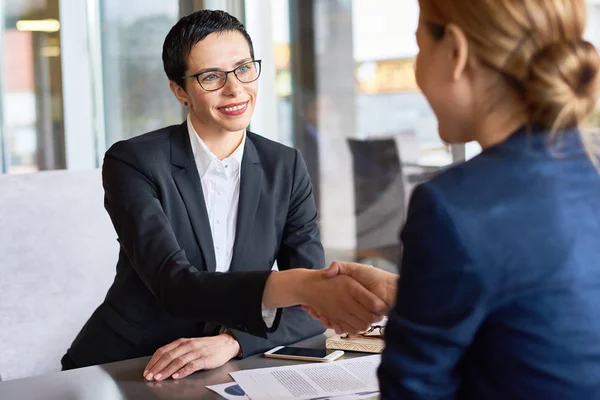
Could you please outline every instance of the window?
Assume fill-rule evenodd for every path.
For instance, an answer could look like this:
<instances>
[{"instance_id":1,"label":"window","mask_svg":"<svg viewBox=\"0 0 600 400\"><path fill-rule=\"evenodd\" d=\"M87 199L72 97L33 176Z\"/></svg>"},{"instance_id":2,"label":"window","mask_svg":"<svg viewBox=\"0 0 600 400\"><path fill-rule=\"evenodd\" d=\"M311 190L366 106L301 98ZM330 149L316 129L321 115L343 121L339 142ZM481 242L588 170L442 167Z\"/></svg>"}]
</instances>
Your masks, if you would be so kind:
<instances>
[{"instance_id":1,"label":"window","mask_svg":"<svg viewBox=\"0 0 600 400\"><path fill-rule=\"evenodd\" d=\"M2 156L4 172L13 173L31 172L41 170L66 168L63 112L60 25L58 0L38 1L4 0L4 29L0 36L3 40L0 50L5 55L2 59L0 69L3 73L2 102L3 108L0 114L2 125Z\"/></svg>"},{"instance_id":2,"label":"window","mask_svg":"<svg viewBox=\"0 0 600 400\"><path fill-rule=\"evenodd\" d=\"M431 173L452 162L452 152L437 136L437 122L425 99L416 86L413 70L414 58L418 50L415 38L418 16L417 2L390 0L270 0L278 103L278 127L280 140L300 149L308 167L320 213L322 238L328 259L345 259L365 261L394 270L400 251L398 236L406 212L407 200L414 185L429 178Z\"/></svg>"},{"instance_id":3,"label":"window","mask_svg":"<svg viewBox=\"0 0 600 400\"><path fill-rule=\"evenodd\" d=\"M184 115L181 107L170 92L167 78L163 70L161 54L163 41L169 30L179 20L179 5L177 1L145 0L122 1L118 0L103 0L100 7L104 114L104 124L106 135L106 148L118 140L125 139L183 121Z\"/></svg>"}]
</instances>

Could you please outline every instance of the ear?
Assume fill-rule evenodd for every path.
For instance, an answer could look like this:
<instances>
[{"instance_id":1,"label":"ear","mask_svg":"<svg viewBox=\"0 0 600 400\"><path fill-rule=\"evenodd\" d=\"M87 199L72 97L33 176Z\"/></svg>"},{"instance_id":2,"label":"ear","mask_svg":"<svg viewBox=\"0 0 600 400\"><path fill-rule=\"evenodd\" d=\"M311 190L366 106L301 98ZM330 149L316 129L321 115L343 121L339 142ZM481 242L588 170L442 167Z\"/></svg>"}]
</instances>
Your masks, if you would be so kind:
<instances>
[{"instance_id":1,"label":"ear","mask_svg":"<svg viewBox=\"0 0 600 400\"><path fill-rule=\"evenodd\" d=\"M175 82L173 81L169 81L169 85L170 89L180 103L186 107L190 105L187 94L184 88L183 88Z\"/></svg>"},{"instance_id":2,"label":"ear","mask_svg":"<svg viewBox=\"0 0 600 400\"><path fill-rule=\"evenodd\" d=\"M445 39L448 43L452 65L452 79L455 81L462 77L466 70L469 57L469 45L466 36L461 28L454 24L448 24L446 27L446 35Z\"/></svg>"}]
</instances>

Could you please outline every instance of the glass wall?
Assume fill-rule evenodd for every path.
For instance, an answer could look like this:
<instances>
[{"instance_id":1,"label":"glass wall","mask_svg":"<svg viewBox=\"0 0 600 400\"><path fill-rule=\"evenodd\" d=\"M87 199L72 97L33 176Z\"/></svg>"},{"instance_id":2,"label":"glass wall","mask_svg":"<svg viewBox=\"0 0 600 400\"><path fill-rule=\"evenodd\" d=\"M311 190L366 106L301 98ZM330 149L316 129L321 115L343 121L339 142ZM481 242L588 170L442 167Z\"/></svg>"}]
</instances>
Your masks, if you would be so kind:
<instances>
[{"instance_id":1,"label":"glass wall","mask_svg":"<svg viewBox=\"0 0 600 400\"><path fill-rule=\"evenodd\" d=\"M1 48L3 53L0 69L3 73L2 98L2 110L1 115L3 160L2 164L6 172L12 173L31 172L40 170L65 168L65 149L63 113L60 28L59 0L3 0L3 30L0 34L3 40Z\"/></svg>"},{"instance_id":2,"label":"glass wall","mask_svg":"<svg viewBox=\"0 0 600 400\"><path fill-rule=\"evenodd\" d=\"M179 3L175 1L153 0L133 0L125 2L121 0L101 0L100 5L103 91L104 111L104 125L106 133L106 148L117 141L139 135L183 120L183 111L170 91L167 78L163 70L161 54L163 41L167 33L179 18Z\"/></svg>"},{"instance_id":3,"label":"glass wall","mask_svg":"<svg viewBox=\"0 0 600 400\"><path fill-rule=\"evenodd\" d=\"M168 125L182 122L185 113L171 93L162 66L162 44L167 33L181 16L203 7L200 0L90 0L78 2L76 7L59 0L0 0L0 173L19 173L50 169L98 167L105 150L116 141L129 138ZM63 74L69 72L70 80L63 81Z\"/></svg>"},{"instance_id":4,"label":"glass wall","mask_svg":"<svg viewBox=\"0 0 600 400\"><path fill-rule=\"evenodd\" d=\"M277 86L279 129L282 141L292 144L302 151L310 173L319 207L323 242L329 259L352 259L371 262L385 268L394 269L400 253L398 233L403 222L408 198L414 185L427 179L431 173L452 162L451 150L438 138L436 119L416 85L413 70L413 63L417 48L414 34L418 18L417 1L376 0L271 0L272 19Z\"/></svg>"},{"instance_id":5,"label":"glass wall","mask_svg":"<svg viewBox=\"0 0 600 400\"><path fill-rule=\"evenodd\" d=\"M406 199L415 183L427 178L429 173L452 162L452 151L438 140L435 118L415 84L412 67L417 48L414 37L418 13L417 0L88 0L71 4L62 0L0 0L0 172L16 173L59 168L85 168L100 165L105 149L116 141L184 120L184 112L170 93L162 67L161 53L164 36L181 15L203 7L235 9L254 17L248 27L256 43L257 55L265 59L259 104L253 123L269 137L302 149L313 179L320 210L325 244L334 251L357 256L356 249L368 249L380 243L363 244L365 226L362 220L379 221L368 212L379 205L390 187L403 192ZM589 0L588 39L600 45L600 0ZM373 148L395 144L384 161ZM466 145L467 158L478 153L478 145ZM591 119L594 126L600 126L600 111ZM71 78L63 81L63 72ZM393 180L402 176L402 184Z\"/></svg>"}]
</instances>

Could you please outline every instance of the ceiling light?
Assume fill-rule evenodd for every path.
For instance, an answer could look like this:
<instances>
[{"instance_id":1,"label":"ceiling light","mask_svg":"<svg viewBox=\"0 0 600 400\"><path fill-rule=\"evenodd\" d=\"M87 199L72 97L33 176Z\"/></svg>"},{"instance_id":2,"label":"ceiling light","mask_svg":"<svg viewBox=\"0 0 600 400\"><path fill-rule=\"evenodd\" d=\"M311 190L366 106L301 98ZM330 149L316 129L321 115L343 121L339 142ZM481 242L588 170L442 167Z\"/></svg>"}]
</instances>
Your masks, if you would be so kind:
<instances>
[{"instance_id":1,"label":"ceiling light","mask_svg":"<svg viewBox=\"0 0 600 400\"><path fill-rule=\"evenodd\" d=\"M46 19L42 20L20 20L16 22L16 26L17 30L22 31L50 32L55 32L59 31L60 27L60 22L55 19Z\"/></svg>"}]
</instances>

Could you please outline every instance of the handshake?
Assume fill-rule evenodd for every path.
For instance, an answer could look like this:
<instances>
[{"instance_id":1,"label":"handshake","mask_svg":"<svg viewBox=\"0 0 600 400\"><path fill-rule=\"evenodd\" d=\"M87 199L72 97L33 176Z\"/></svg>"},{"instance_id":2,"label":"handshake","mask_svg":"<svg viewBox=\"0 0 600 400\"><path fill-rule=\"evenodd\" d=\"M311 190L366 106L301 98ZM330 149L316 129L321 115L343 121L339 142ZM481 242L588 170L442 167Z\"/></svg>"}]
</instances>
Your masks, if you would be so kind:
<instances>
[{"instance_id":1,"label":"handshake","mask_svg":"<svg viewBox=\"0 0 600 400\"><path fill-rule=\"evenodd\" d=\"M333 262L329 268L315 272L311 280L302 282L304 295L301 304L304 310L308 312L312 318L317 319L327 328L332 328L338 333L357 333L368 329L371 324L381 321L395 303L398 275L387 272L368 265L349 262Z\"/></svg>"}]
</instances>

